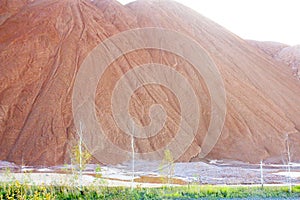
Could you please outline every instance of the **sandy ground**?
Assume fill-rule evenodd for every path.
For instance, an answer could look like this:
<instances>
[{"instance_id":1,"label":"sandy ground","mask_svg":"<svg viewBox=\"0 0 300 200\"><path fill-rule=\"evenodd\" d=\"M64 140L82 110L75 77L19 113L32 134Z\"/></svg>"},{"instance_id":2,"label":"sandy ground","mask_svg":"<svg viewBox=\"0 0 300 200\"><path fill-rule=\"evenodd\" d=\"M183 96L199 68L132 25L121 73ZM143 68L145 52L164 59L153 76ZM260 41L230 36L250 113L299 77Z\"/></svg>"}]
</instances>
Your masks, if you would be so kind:
<instances>
[{"instance_id":1,"label":"sandy ground","mask_svg":"<svg viewBox=\"0 0 300 200\"><path fill-rule=\"evenodd\" d=\"M160 187L162 184L152 182L153 177L159 180L159 177L167 175L166 170L159 170L159 162L155 162L139 161L135 162L134 173L135 180L142 177L143 182L132 182L133 176L131 162L125 163L121 165L111 166L101 166L101 172L96 172L97 165L89 164L81 176L72 170L72 166L68 165L48 167L41 167L19 166L6 162L1 161L0 164L0 180L3 182L15 180L32 184L61 185L92 185L142 187ZM257 185L261 184L261 176L260 165L256 165L237 162L212 161L208 163L201 162L187 163L175 163L173 177L183 183L188 184L239 185ZM291 172L289 173L285 165L263 165L263 176L264 184L281 184L279 185L289 184L290 179L293 185L300 184L300 164L294 163L291 166ZM101 178L96 177L101 174Z\"/></svg>"}]
</instances>

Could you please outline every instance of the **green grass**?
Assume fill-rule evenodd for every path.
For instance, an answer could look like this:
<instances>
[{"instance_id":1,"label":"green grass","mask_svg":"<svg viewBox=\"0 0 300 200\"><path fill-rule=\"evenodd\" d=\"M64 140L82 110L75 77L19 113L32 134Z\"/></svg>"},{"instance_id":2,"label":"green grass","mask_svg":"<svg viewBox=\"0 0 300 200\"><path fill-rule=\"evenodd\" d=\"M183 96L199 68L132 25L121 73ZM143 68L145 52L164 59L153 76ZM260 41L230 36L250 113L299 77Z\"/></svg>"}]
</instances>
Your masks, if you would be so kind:
<instances>
[{"instance_id":1,"label":"green grass","mask_svg":"<svg viewBox=\"0 0 300 200\"><path fill-rule=\"evenodd\" d=\"M262 188L258 187L239 187L217 186L211 186L207 185L203 186L199 186L195 185L191 186L169 187L157 188L137 188L133 190L129 188L119 187L107 187L91 186L80 189L76 187L60 186L37 186L25 184L21 184L16 181L11 183L4 183L0 184L0 199L32 199L36 200L45 199L63 199L67 200L76 199L121 199L145 199L143 200L152 199L193 199L206 198L210 199L231 198L244 198L248 197L265 198L269 197L284 198L300 198L300 186L294 186L293 190L290 194L287 187L266 187Z\"/></svg>"}]
</instances>

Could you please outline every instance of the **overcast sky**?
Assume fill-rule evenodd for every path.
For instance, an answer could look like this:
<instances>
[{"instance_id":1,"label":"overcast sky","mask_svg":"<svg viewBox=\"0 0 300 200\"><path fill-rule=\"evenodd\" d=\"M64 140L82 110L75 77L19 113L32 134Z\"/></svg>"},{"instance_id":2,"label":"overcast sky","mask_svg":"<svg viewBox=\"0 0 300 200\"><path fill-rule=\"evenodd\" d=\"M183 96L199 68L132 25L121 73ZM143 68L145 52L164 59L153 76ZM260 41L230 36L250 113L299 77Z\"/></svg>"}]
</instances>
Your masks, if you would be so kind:
<instances>
[{"instance_id":1,"label":"overcast sky","mask_svg":"<svg viewBox=\"0 0 300 200\"><path fill-rule=\"evenodd\" d=\"M300 0L175 0L195 10L226 28L232 32L245 39L250 39L262 41L275 41L291 45L295 45L300 44ZM123 4L134 1L132 0L117 0Z\"/></svg>"}]
</instances>

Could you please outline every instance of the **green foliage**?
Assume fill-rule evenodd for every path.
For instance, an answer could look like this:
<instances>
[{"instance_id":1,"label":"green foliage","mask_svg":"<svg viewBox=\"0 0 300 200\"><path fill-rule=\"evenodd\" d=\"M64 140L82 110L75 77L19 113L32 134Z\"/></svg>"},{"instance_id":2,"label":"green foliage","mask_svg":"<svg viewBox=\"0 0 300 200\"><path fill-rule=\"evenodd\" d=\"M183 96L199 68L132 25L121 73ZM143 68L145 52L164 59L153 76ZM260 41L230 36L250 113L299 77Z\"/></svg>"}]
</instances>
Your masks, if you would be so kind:
<instances>
[{"instance_id":1,"label":"green foliage","mask_svg":"<svg viewBox=\"0 0 300 200\"><path fill-rule=\"evenodd\" d=\"M174 174L175 169L174 160L172 154L170 150L166 149L164 152L164 157L161 163L160 162L159 170L162 175L162 182L165 183L171 184L172 182L172 178Z\"/></svg>"},{"instance_id":2,"label":"green foliage","mask_svg":"<svg viewBox=\"0 0 300 200\"><path fill-rule=\"evenodd\" d=\"M90 186L81 188L69 186L37 186L26 184L22 184L17 181L9 183L4 183L0 184L0 200L5 199L30 199L39 200L62 199L68 200L75 199L100 199L117 200L128 199L132 200L139 199L147 200L158 199L195 199L204 198L209 199L232 198L249 198L249 197L261 199L270 197L277 198L300 198L300 186L294 186L291 194L288 187L252 187L244 186L240 187L218 186L212 186L208 185L204 186L195 186L195 185L189 187L185 186L178 187L156 188L136 188L132 190L130 188L118 187Z\"/></svg>"},{"instance_id":3,"label":"green foliage","mask_svg":"<svg viewBox=\"0 0 300 200\"><path fill-rule=\"evenodd\" d=\"M15 178L13 172L12 174L10 168L6 168L4 173L4 177L5 176L7 180L11 181L15 181Z\"/></svg>"},{"instance_id":4,"label":"green foliage","mask_svg":"<svg viewBox=\"0 0 300 200\"><path fill-rule=\"evenodd\" d=\"M96 178L102 178L102 173L101 175L102 170L100 166L101 165L97 165L95 169L96 176L95 174Z\"/></svg>"},{"instance_id":5,"label":"green foliage","mask_svg":"<svg viewBox=\"0 0 300 200\"><path fill-rule=\"evenodd\" d=\"M72 163L78 165L79 165L81 161L81 167L79 167L79 170L84 170L91 159L92 156L90 152L83 147L83 146L81 147L82 151L80 151L80 147L79 144L74 146L73 147L71 153L72 153L71 157L72 159Z\"/></svg>"},{"instance_id":6,"label":"green foliage","mask_svg":"<svg viewBox=\"0 0 300 200\"><path fill-rule=\"evenodd\" d=\"M26 184L22 184L17 181L0 185L0 200L4 199L11 200L15 199L22 200L28 199L39 200L48 200L55 199L55 194L50 191L51 187L39 186L33 186Z\"/></svg>"}]
</instances>

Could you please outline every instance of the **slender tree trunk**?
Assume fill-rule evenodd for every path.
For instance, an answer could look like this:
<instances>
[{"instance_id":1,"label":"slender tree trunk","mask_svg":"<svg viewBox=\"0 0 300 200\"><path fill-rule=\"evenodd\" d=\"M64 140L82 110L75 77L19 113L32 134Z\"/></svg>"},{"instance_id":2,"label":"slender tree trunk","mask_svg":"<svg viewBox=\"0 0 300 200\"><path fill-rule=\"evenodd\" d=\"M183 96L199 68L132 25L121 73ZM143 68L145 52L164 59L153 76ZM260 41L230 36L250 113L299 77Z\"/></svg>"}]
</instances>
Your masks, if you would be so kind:
<instances>
[{"instance_id":1,"label":"slender tree trunk","mask_svg":"<svg viewBox=\"0 0 300 200\"><path fill-rule=\"evenodd\" d=\"M135 133L134 127L134 123L132 123L132 131L131 140L132 156L132 179L131 186L131 190L133 190L134 184L134 179L135 163L135 157L134 142L134 131Z\"/></svg>"}]
</instances>

